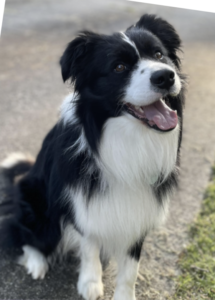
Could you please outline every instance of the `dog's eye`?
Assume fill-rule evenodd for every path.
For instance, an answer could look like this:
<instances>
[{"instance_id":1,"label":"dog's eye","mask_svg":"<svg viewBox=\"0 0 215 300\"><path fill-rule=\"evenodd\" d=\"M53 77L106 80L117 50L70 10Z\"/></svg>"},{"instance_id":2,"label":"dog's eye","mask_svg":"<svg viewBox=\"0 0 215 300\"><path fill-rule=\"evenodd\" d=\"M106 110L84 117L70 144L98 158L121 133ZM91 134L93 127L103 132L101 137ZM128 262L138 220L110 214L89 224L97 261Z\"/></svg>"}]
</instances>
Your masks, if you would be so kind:
<instances>
[{"instance_id":1,"label":"dog's eye","mask_svg":"<svg viewBox=\"0 0 215 300\"><path fill-rule=\"evenodd\" d=\"M155 58L161 60L163 57L162 53L160 52L156 52L155 54Z\"/></svg>"},{"instance_id":2,"label":"dog's eye","mask_svg":"<svg viewBox=\"0 0 215 300\"><path fill-rule=\"evenodd\" d=\"M121 64L117 65L118 66L114 69L115 71L115 72L119 73L124 71L126 68L127 67Z\"/></svg>"}]
</instances>

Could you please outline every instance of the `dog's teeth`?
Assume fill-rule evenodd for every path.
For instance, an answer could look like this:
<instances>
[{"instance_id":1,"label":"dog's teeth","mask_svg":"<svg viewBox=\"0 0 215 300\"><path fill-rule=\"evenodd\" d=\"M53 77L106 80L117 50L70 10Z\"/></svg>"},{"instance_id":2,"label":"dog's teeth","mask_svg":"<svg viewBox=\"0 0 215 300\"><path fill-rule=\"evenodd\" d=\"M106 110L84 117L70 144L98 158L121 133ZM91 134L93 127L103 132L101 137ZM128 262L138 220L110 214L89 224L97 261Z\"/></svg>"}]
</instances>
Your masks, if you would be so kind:
<instances>
[{"instance_id":1,"label":"dog's teeth","mask_svg":"<svg viewBox=\"0 0 215 300\"><path fill-rule=\"evenodd\" d=\"M142 113L145 111L140 107L139 111Z\"/></svg>"}]
</instances>

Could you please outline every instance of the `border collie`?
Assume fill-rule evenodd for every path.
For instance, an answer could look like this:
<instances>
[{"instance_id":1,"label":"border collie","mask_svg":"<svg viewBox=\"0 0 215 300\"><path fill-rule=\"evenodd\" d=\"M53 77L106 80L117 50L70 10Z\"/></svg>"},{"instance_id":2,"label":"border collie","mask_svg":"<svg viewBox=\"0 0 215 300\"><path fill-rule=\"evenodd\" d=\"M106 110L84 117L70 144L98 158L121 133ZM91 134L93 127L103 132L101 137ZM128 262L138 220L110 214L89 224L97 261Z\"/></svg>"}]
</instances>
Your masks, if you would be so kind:
<instances>
[{"instance_id":1,"label":"border collie","mask_svg":"<svg viewBox=\"0 0 215 300\"><path fill-rule=\"evenodd\" d=\"M1 225L0 238L1 246L5 248L12 247L22 249L22 254L17 260L34 279L44 278L51 264L57 256L62 257L75 248L79 253L81 261L78 283L78 292L85 300L95 300L103 294L101 257L116 259L118 267L114 300L135 300L135 284L142 245L148 232L158 226L164 220L168 210L169 198L172 190L177 184L179 155L182 133L182 114L184 99L184 77L180 71L180 60L178 55L181 45L180 39L174 28L166 21L154 15L145 15L125 31L107 35L98 34L87 31L81 32L67 47L60 60L63 82L70 80L74 85L74 93L67 96L62 105L59 120L46 137L34 163L23 156L11 156L2 163L2 170L9 180L9 199L0 206L1 215L6 216Z\"/></svg>"}]
</instances>

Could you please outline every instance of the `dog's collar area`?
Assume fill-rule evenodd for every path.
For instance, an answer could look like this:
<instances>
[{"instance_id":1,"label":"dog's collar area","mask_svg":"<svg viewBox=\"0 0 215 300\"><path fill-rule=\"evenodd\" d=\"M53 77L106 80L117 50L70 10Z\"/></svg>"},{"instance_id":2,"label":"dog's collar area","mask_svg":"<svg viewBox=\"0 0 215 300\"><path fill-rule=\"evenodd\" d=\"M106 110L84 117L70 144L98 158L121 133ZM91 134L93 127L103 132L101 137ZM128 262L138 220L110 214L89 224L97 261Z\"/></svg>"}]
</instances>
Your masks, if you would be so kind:
<instances>
[{"instance_id":1,"label":"dog's collar area","mask_svg":"<svg viewBox=\"0 0 215 300\"><path fill-rule=\"evenodd\" d=\"M145 106L137 106L130 103L125 103L124 107L127 112L136 118L142 121L143 123L156 130L162 131L166 132L172 130L177 126L178 122L177 111L172 110L165 102L163 99L160 99L149 105Z\"/></svg>"}]
</instances>

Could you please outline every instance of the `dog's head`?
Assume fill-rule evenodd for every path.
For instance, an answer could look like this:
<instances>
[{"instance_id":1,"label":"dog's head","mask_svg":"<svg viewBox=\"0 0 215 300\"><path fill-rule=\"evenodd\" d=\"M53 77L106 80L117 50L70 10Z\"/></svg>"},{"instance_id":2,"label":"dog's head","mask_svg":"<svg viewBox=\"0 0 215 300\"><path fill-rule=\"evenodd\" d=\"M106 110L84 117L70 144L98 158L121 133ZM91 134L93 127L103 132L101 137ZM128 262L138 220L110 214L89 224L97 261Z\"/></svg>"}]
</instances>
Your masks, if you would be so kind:
<instances>
[{"instance_id":1,"label":"dog's head","mask_svg":"<svg viewBox=\"0 0 215 300\"><path fill-rule=\"evenodd\" d=\"M69 44L60 61L62 72L63 81L70 79L74 83L75 91L80 95L81 103L102 117L97 117L100 121L111 117L115 117L125 114L129 114L151 128L164 132L174 129L177 125L178 121L177 114L181 115L181 99L179 100L182 89L183 81L180 75L180 61L177 52L180 48L181 42L179 36L171 25L167 22L153 15L143 15L136 24L130 27L124 32L116 33L112 35L101 35L90 32L83 32Z\"/></svg>"}]
</instances>

